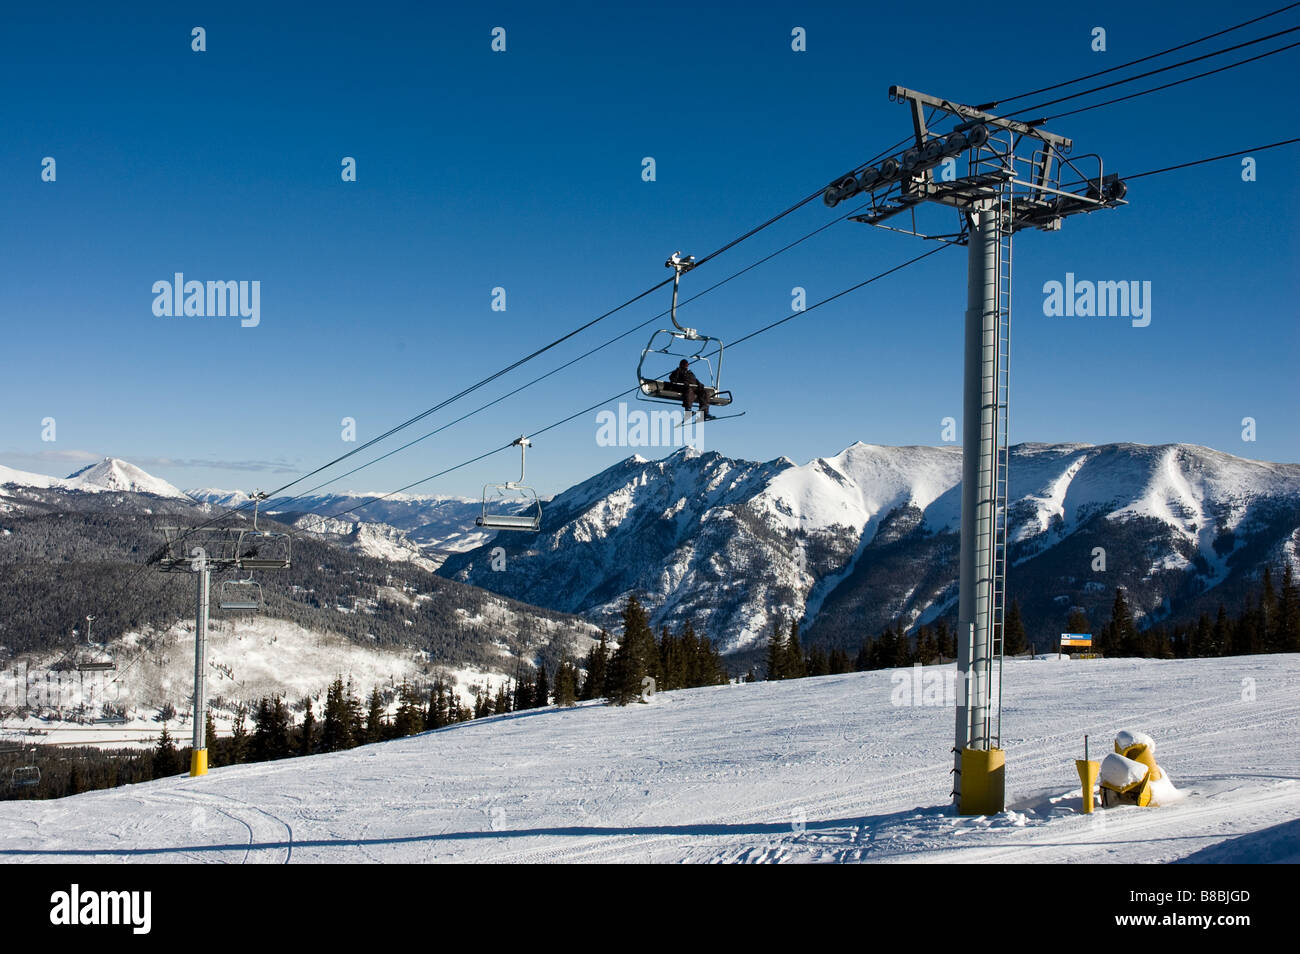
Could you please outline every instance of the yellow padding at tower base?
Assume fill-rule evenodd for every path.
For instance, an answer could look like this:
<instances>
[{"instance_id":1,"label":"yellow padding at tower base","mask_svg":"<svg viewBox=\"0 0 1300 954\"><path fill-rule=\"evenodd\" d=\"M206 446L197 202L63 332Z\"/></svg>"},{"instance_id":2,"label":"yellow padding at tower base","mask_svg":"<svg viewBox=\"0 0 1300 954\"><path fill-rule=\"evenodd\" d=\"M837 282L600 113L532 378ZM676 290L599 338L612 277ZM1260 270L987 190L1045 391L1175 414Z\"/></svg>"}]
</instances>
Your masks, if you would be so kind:
<instances>
[{"instance_id":1,"label":"yellow padding at tower base","mask_svg":"<svg viewBox=\"0 0 1300 954\"><path fill-rule=\"evenodd\" d=\"M192 750L190 774L191 777L206 775L208 770L208 753L206 749Z\"/></svg>"},{"instance_id":2,"label":"yellow padding at tower base","mask_svg":"<svg viewBox=\"0 0 1300 954\"><path fill-rule=\"evenodd\" d=\"M1097 782L1100 766L1100 762L1096 760L1076 760L1075 763L1081 782L1082 808L1083 813L1091 814L1094 809L1094 802L1093 791Z\"/></svg>"},{"instance_id":3,"label":"yellow padding at tower base","mask_svg":"<svg viewBox=\"0 0 1300 954\"><path fill-rule=\"evenodd\" d=\"M987 750L964 748L961 757L961 794L958 808L961 815L989 815L1004 811L1005 793L1005 751L997 748Z\"/></svg>"}]
</instances>

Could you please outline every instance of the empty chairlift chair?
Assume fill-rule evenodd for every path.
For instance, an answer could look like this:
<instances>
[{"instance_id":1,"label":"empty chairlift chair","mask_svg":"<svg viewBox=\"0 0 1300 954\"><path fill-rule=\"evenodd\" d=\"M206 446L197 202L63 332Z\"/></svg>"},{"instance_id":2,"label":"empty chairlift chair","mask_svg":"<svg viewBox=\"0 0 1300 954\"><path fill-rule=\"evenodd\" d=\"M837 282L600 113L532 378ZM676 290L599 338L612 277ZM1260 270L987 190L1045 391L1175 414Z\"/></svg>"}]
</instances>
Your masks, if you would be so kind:
<instances>
[{"instance_id":1,"label":"empty chairlift chair","mask_svg":"<svg viewBox=\"0 0 1300 954\"><path fill-rule=\"evenodd\" d=\"M262 593L260 584L250 579L245 580L228 580L221 583L218 607L224 611L256 611L260 609L262 604Z\"/></svg>"},{"instance_id":2,"label":"empty chairlift chair","mask_svg":"<svg viewBox=\"0 0 1300 954\"><path fill-rule=\"evenodd\" d=\"M522 435L511 444L521 448L521 474L518 481L484 485L481 514L475 521L477 526L487 529L525 531L536 532L540 528L542 513L540 501L535 491L523 484L526 471L526 449L532 442ZM513 512L506 512L500 507L503 500L512 495L515 501Z\"/></svg>"},{"instance_id":3,"label":"empty chairlift chair","mask_svg":"<svg viewBox=\"0 0 1300 954\"><path fill-rule=\"evenodd\" d=\"M291 535L286 532L261 529L258 525L260 503L268 496L260 491L253 495L255 505L253 525L250 529L230 529L231 561L235 567L245 570L266 569L288 569L291 564Z\"/></svg>"},{"instance_id":4,"label":"empty chairlift chair","mask_svg":"<svg viewBox=\"0 0 1300 954\"><path fill-rule=\"evenodd\" d=\"M74 667L77 671L86 672L111 671L116 669L116 664L112 656L104 648L94 645L91 639L91 627L96 616L89 614L86 618L87 624L87 639L84 647L78 647L75 657Z\"/></svg>"}]
</instances>

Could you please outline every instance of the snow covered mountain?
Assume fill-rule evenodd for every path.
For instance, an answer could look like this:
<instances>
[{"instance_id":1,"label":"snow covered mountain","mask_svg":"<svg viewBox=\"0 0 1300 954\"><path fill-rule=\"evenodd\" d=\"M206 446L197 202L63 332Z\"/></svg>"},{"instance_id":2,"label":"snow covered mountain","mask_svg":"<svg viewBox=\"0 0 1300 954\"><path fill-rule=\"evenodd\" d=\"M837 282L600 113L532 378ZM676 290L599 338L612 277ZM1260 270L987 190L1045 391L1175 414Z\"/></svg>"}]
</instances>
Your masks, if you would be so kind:
<instances>
[{"instance_id":1,"label":"snow covered mountain","mask_svg":"<svg viewBox=\"0 0 1300 954\"><path fill-rule=\"evenodd\" d=\"M802 618L809 637L830 646L853 647L896 619L912 624L955 612L962 451L955 447L888 447L856 443L838 455L798 465L786 458L760 464L684 449L656 462L632 457L555 497L545 508L541 533L493 540L507 550L507 572L494 572L488 546L450 557L441 569L445 575L539 605L611 622L631 592L651 608L654 625L690 620L733 653L760 645L777 619ZM1300 540L1300 465L1256 462L1194 445L1021 444L1012 449L1010 469L1012 512L1011 595L1020 600L1031 636L1045 642L1060 631L1071 606L1083 607L1097 623L1105 621L1116 584L1125 585L1138 612L1150 620L1198 609L1255 576L1263 563L1296 562Z\"/></svg>"},{"instance_id":2,"label":"snow covered mountain","mask_svg":"<svg viewBox=\"0 0 1300 954\"><path fill-rule=\"evenodd\" d=\"M169 483L148 473L132 464L115 458L107 457L100 461L82 468L62 479L20 471L0 465L0 496L5 496L4 486L38 489L50 489L96 493L112 492L117 493L130 492L189 501L189 496Z\"/></svg>"},{"instance_id":3,"label":"snow covered mountain","mask_svg":"<svg viewBox=\"0 0 1300 954\"><path fill-rule=\"evenodd\" d=\"M367 503L380 494L348 492L273 498L262 503L262 512L276 514L278 519L301 526L312 526L315 531L356 537L356 526L375 525L379 534L392 542L394 546L386 546L368 533L365 542L353 541L375 555L399 561L423 560L435 568L452 553L463 552L483 545L494 537L494 532L480 530L474 522L482 506L478 500L459 496L397 494ZM243 492L203 488L190 490L189 496L199 501L225 507L241 507L251 499ZM337 519L329 516L343 511L352 511Z\"/></svg>"}]
</instances>

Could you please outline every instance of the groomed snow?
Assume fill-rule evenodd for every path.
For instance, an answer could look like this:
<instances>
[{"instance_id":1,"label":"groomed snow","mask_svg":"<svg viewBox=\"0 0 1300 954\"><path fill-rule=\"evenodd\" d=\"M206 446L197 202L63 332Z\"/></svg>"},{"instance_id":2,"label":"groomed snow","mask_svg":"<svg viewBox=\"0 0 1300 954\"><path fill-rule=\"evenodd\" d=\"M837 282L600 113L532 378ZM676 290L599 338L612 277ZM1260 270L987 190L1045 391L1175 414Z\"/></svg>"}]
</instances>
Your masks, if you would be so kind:
<instances>
[{"instance_id":1,"label":"groomed snow","mask_svg":"<svg viewBox=\"0 0 1300 954\"><path fill-rule=\"evenodd\" d=\"M1008 810L994 817L958 817L948 806L952 708L891 705L897 677L888 671L657 694L649 705L538 710L463 724L421 736L308 759L216 769L204 779L176 778L49 802L0 802L0 858L7 862L357 862L361 861L1122 862L1300 860L1300 655L1178 661L1111 660L1057 664L1052 659L1007 661L1003 740L1007 755ZM1075 767L1087 732L1097 759L1123 728L1153 736L1160 763L1186 797L1171 808L1121 808L1082 816ZM923 671L934 679L949 670L937 667Z\"/></svg>"}]
</instances>

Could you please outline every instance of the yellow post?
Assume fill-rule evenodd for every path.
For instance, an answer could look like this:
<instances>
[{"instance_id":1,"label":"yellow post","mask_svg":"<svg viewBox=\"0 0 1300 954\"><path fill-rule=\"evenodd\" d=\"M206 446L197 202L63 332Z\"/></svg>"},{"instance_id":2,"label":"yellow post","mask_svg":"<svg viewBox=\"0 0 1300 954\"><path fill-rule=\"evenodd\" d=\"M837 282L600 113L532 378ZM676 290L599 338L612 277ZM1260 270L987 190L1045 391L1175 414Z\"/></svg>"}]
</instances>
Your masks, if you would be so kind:
<instances>
[{"instance_id":1,"label":"yellow post","mask_svg":"<svg viewBox=\"0 0 1300 954\"><path fill-rule=\"evenodd\" d=\"M961 787L959 811L963 815L991 815L1003 812L1005 800L1005 751L1000 749L980 749L964 748L961 755Z\"/></svg>"},{"instance_id":2,"label":"yellow post","mask_svg":"<svg viewBox=\"0 0 1300 954\"><path fill-rule=\"evenodd\" d=\"M206 748L192 751L190 774L191 777L206 775L208 768L208 754Z\"/></svg>"},{"instance_id":3,"label":"yellow post","mask_svg":"<svg viewBox=\"0 0 1300 954\"><path fill-rule=\"evenodd\" d=\"M1100 762L1095 760L1076 760L1075 763L1081 782L1083 813L1090 814L1094 809L1093 791L1099 774Z\"/></svg>"}]
</instances>

